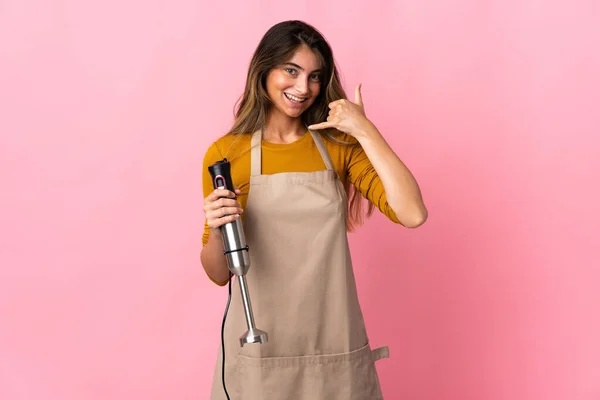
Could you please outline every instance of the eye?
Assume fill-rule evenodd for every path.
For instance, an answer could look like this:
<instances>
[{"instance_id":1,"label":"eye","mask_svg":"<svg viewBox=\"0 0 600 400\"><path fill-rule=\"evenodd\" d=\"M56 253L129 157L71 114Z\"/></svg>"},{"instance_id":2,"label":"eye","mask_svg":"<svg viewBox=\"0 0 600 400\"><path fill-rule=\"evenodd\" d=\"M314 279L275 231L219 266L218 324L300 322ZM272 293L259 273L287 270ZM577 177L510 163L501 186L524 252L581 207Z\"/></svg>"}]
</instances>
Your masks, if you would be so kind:
<instances>
[{"instance_id":1,"label":"eye","mask_svg":"<svg viewBox=\"0 0 600 400\"><path fill-rule=\"evenodd\" d=\"M295 69L291 68L285 68L285 71L291 75L296 75L297 73L297 71Z\"/></svg>"},{"instance_id":2,"label":"eye","mask_svg":"<svg viewBox=\"0 0 600 400\"><path fill-rule=\"evenodd\" d=\"M320 74L312 74L311 77L312 80L317 82L320 81Z\"/></svg>"}]
</instances>

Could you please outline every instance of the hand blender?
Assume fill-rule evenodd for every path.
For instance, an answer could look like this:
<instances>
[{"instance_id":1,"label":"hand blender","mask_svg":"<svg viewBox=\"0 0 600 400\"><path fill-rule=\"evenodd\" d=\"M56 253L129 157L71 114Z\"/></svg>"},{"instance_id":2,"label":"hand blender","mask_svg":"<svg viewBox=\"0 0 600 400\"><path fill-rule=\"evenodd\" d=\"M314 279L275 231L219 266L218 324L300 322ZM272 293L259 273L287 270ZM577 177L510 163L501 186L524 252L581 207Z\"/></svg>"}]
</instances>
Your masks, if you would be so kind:
<instances>
[{"instance_id":1,"label":"hand blender","mask_svg":"<svg viewBox=\"0 0 600 400\"><path fill-rule=\"evenodd\" d=\"M267 343L269 334L256 328L254 324L254 318L250 300L249 292L245 278L245 276L250 266L249 248L246 244L244 232L241 219L239 218L230 223L225 224L220 227L224 245L224 254L226 257L229 270L238 278L248 330L240 337L240 345L243 346L248 343ZM230 172L230 164L226 158L208 167L210 173L213 181L213 185L215 189L226 189L235 193Z\"/></svg>"}]
</instances>

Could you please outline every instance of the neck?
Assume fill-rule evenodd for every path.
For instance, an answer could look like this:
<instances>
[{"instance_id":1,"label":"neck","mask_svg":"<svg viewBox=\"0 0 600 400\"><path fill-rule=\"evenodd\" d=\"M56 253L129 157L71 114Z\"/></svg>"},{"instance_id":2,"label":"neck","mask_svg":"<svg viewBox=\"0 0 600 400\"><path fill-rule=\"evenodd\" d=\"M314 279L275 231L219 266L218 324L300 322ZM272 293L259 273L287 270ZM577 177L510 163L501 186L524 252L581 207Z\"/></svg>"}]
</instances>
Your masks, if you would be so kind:
<instances>
[{"instance_id":1,"label":"neck","mask_svg":"<svg viewBox=\"0 0 600 400\"><path fill-rule=\"evenodd\" d=\"M300 118L291 118L277 111L268 114L266 126L263 132L263 140L275 143L290 143L300 138L306 133L307 129L306 127Z\"/></svg>"}]
</instances>

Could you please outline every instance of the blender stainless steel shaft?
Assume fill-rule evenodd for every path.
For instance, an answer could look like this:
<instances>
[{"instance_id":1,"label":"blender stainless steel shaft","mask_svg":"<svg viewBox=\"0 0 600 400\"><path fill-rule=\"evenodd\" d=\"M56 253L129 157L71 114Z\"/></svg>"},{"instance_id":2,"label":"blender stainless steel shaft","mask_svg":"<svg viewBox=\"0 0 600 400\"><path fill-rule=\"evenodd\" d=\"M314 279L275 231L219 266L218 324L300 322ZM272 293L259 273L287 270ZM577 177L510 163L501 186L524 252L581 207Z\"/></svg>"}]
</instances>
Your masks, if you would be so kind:
<instances>
[{"instance_id":1,"label":"blender stainless steel shaft","mask_svg":"<svg viewBox=\"0 0 600 400\"><path fill-rule=\"evenodd\" d=\"M229 270L238 278L244 310L248 329L240 338L240 345L243 346L248 343L265 343L269 340L267 333L255 327L254 317L251 304L249 291L245 277L249 269L250 265L249 249L246 243L242 222L239 217L235 221L222 225L220 229L224 245L224 253L226 257ZM225 159L208 167L213 181L213 185L215 189L227 189L234 193L234 188L231 177L230 168L230 163Z\"/></svg>"}]
</instances>

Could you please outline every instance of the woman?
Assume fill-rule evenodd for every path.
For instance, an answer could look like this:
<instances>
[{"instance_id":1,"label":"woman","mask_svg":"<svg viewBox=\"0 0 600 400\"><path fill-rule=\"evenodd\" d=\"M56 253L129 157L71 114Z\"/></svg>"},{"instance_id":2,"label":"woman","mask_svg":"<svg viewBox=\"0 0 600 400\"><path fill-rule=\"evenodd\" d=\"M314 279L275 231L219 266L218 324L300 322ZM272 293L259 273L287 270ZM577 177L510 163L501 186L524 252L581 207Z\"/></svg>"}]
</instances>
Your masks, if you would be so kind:
<instances>
[{"instance_id":1,"label":"woman","mask_svg":"<svg viewBox=\"0 0 600 400\"><path fill-rule=\"evenodd\" d=\"M218 285L226 285L230 278L219 230L220 226L242 216L251 262L247 277L257 327L269 333L269 343L240 346L238 337L247 329L238 288L234 289L229 313L224 328L226 393L222 380L222 352L218 354L211 399L304 399L351 400L382 399L374 361L388 356L387 347L371 350L357 295L346 232L361 220L361 195L369 200L369 215L375 206L392 221L410 228L418 227L427 219L427 212L417 183L408 169L388 145L378 130L365 115L359 85L353 102L346 99L329 45L314 27L299 21L285 21L274 26L265 33L252 58L245 88L232 130L209 147L204 159L205 227L201 260L208 277ZM214 189L207 167L226 157L231 163L232 180L238 187L235 193Z\"/></svg>"}]
</instances>

